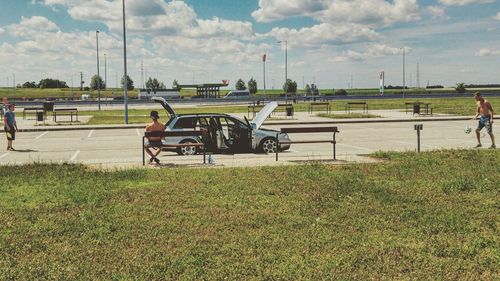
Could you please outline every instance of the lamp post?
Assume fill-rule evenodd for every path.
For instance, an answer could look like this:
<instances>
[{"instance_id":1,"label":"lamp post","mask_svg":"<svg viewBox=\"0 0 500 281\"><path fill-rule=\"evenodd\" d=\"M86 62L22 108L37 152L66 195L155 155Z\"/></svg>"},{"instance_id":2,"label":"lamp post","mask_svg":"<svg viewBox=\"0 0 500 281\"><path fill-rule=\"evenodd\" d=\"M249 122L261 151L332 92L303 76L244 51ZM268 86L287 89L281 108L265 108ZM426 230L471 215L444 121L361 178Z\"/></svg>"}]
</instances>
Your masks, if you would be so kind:
<instances>
[{"instance_id":1,"label":"lamp post","mask_svg":"<svg viewBox=\"0 0 500 281\"><path fill-rule=\"evenodd\" d=\"M97 55L97 79L98 97L98 108L99 112L101 110L100 99L100 87L101 89L100 80L99 63L99 42L98 38L99 30L96 30L96 37Z\"/></svg>"},{"instance_id":2,"label":"lamp post","mask_svg":"<svg viewBox=\"0 0 500 281\"><path fill-rule=\"evenodd\" d=\"M285 44L285 86L286 84L288 79L287 72L287 40L283 40L285 41L278 41L281 47L281 43L284 42ZM285 100L287 100L287 93L285 93Z\"/></svg>"},{"instance_id":3,"label":"lamp post","mask_svg":"<svg viewBox=\"0 0 500 281\"><path fill-rule=\"evenodd\" d=\"M106 53L104 54L105 64L105 77L104 81L105 89L105 102L107 105L107 91L108 87L107 80L107 60Z\"/></svg>"},{"instance_id":4,"label":"lamp post","mask_svg":"<svg viewBox=\"0 0 500 281\"><path fill-rule=\"evenodd\" d=\"M125 124L128 124L128 84L127 69L126 48L126 36L125 15L125 0L122 0L123 14L123 35L124 47L123 45L124 51L124 96L125 116Z\"/></svg>"},{"instance_id":5,"label":"lamp post","mask_svg":"<svg viewBox=\"0 0 500 281\"><path fill-rule=\"evenodd\" d=\"M403 96L403 99L405 99L405 47L402 47L403 61L402 60L403 64L403 71L402 69L403 73L403 88L402 92Z\"/></svg>"},{"instance_id":6,"label":"lamp post","mask_svg":"<svg viewBox=\"0 0 500 281\"><path fill-rule=\"evenodd\" d=\"M266 81L265 70L266 58L266 54L264 54L263 57L263 81L264 91L264 95L266 95Z\"/></svg>"}]
</instances>

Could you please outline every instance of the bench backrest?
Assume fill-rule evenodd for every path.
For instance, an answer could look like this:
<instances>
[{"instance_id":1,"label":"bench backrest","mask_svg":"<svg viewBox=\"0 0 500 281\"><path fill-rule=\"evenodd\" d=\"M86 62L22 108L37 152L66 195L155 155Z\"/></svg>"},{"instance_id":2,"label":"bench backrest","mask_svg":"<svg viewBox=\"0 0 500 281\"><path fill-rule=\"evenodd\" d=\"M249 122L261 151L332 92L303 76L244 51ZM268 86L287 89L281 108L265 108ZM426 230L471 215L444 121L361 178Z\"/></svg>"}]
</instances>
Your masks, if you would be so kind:
<instances>
[{"instance_id":1,"label":"bench backrest","mask_svg":"<svg viewBox=\"0 0 500 281\"><path fill-rule=\"evenodd\" d=\"M144 137L159 137L178 136L202 136L206 134L206 130L192 130L188 131L158 131L146 132L144 133Z\"/></svg>"},{"instance_id":2,"label":"bench backrest","mask_svg":"<svg viewBox=\"0 0 500 281\"><path fill-rule=\"evenodd\" d=\"M347 102L347 104L366 104L366 102Z\"/></svg>"},{"instance_id":3,"label":"bench backrest","mask_svg":"<svg viewBox=\"0 0 500 281\"><path fill-rule=\"evenodd\" d=\"M291 128L281 128L281 133L307 133L326 132L335 132L335 133L339 132L338 129L338 127L295 127Z\"/></svg>"},{"instance_id":4,"label":"bench backrest","mask_svg":"<svg viewBox=\"0 0 500 281\"><path fill-rule=\"evenodd\" d=\"M77 111L77 108L54 108L53 111Z\"/></svg>"},{"instance_id":5,"label":"bench backrest","mask_svg":"<svg viewBox=\"0 0 500 281\"><path fill-rule=\"evenodd\" d=\"M313 102L315 103L310 103L310 105L328 105L331 103L325 102Z\"/></svg>"}]
</instances>

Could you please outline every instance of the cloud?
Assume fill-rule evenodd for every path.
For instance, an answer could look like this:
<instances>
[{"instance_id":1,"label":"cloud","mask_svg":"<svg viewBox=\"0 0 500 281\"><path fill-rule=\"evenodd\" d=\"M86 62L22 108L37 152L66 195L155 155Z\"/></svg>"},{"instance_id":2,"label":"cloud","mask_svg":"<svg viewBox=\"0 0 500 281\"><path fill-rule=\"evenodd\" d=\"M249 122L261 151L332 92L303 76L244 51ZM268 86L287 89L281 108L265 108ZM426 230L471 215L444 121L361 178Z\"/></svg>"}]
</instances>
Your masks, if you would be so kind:
<instances>
[{"instance_id":1,"label":"cloud","mask_svg":"<svg viewBox=\"0 0 500 281\"><path fill-rule=\"evenodd\" d=\"M393 47L388 46L383 44L376 44L368 46L365 51L358 51L350 50L344 51L342 55L329 59L330 62L337 62L356 61L360 61L372 58L377 58L387 56L397 55L402 54L401 48ZM405 52L407 53L411 51L411 48L405 46Z\"/></svg>"},{"instance_id":2,"label":"cloud","mask_svg":"<svg viewBox=\"0 0 500 281\"><path fill-rule=\"evenodd\" d=\"M498 20L500 21L500 12L498 12L493 18L493 19Z\"/></svg>"},{"instance_id":3,"label":"cloud","mask_svg":"<svg viewBox=\"0 0 500 281\"><path fill-rule=\"evenodd\" d=\"M19 24L13 24L6 27L10 34L14 36L21 36L32 35L37 34L41 32L55 32L59 31L59 27L53 22L44 17L38 16L34 16L30 18L22 17Z\"/></svg>"},{"instance_id":4,"label":"cloud","mask_svg":"<svg viewBox=\"0 0 500 281\"><path fill-rule=\"evenodd\" d=\"M293 39L288 42L290 46L303 47L318 47L325 44L332 45L336 45L359 42L374 41L382 38L379 34L365 26L356 24L351 24L335 25L327 23L323 23L310 27L305 27L300 29L274 28L265 35L274 37L278 40Z\"/></svg>"},{"instance_id":5,"label":"cloud","mask_svg":"<svg viewBox=\"0 0 500 281\"><path fill-rule=\"evenodd\" d=\"M489 56L496 56L500 55L500 50L493 50L485 48L483 49L481 49L474 55L482 57Z\"/></svg>"},{"instance_id":6,"label":"cloud","mask_svg":"<svg viewBox=\"0 0 500 281\"><path fill-rule=\"evenodd\" d=\"M0 35L4 33L5 31L6 30L0 27Z\"/></svg>"},{"instance_id":7,"label":"cloud","mask_svg":"<svg viewBox=\"0 0 500 281\"><path fill-rule=\"evenodd\" d=\"M491 3L495 1L496 0L439 0L439 4L440 3L447 6L463 6L471 4L480 4Z\"/></svg>"},{"instance_id":8,"label":"cloud","mask_svg":"<svg viewBox=\"0 0 500 281\"><path fill-rule=\"evenodd\" d=\"M259 0L259 9L253 12L252 15L257 22L269 22L294 17L310 17L317 21L324 23L334 23L345 22L363 24L374 27L379 26L387 26L399 21L410 21L419 19L419 9L416 0L396 0L392 1L376 0L323 0L315 1L311 0L307 1L301 0Z\"/></svg>"},{"instance_id":9,"label":"cloud","mask_svg":"<svg viewBox=\"0 0 500 281\"><path fill-rule=\"evenodd\" d=\"M445 8L440 6L429 6L427 7L426 8L427 12L431 14L432 18L437 19L449 19L449 18L446 14Z\"/></svg>"}]
</instances>

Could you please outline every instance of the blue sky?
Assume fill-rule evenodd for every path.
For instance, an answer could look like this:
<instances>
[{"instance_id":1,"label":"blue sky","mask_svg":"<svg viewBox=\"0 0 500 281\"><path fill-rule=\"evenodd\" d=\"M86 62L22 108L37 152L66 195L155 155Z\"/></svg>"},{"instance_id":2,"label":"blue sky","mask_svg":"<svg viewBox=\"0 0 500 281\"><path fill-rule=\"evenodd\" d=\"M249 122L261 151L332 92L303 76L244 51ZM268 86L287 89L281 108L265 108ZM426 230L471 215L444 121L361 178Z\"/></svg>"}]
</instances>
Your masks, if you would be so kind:
<instances>
[{"instance_id":1,"label":"blue sky","mask_svg":"<svg viewBox=\"0 0 500 281\"><path fill-rule=\"evenodd\" d=\"M500 83L500 71L497 63L500 58L500 2L491 0L265 0L193 0L177 1L155 0L126 0L128 72L138 87L150 75L170 86L175 78L182 84L217 82L229 79L231 89L238 78L248 81L251 77L256 78L259 88L263 88L263 75L262 54L267 53L266 72L266 88L280 88L285 78L285 46L276 42L288 40L288 77L297 82L300 89L305 84L315 83L321 88L378 87L379 71L385 71L386 85L402 85L402 47L405 51L406 85L413 86L437 85L451 86L459 82L472 83ZM121 0L0 0L0 86L11 85L15 76L16 82L35 81L48 77L61 79L76 86L81 71L86 81L97 72L95 31L99 29L100 72L103 77L105 72L104 55L106 53L106 72L109 85L113 87L123 72L123 54ZM417 62L421 71L417 81Z\"/></svg>"}]
</instances>

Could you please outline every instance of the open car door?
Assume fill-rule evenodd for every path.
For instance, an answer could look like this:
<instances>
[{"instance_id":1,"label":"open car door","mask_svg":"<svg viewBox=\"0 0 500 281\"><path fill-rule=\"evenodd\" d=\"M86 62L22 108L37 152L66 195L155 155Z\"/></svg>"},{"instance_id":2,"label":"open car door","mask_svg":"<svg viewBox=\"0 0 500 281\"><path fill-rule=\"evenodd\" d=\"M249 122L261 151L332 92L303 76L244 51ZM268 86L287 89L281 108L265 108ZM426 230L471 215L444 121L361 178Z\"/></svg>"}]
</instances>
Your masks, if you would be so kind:
<instances>
[{"instance_id":1,"label":"open car door","mask_svg":"<svg viewBox=\"0 0 500 281\"><path fill-rule=\"evenodd\" d=\"M259 129L263 123L269 116L278 106L277 102L270 102L261 109L256 115L251 124L253 129Z\"/></svg>"},{"instance_id":2,"label":"open car door","mask_svg":"<svg viewBox=\"0 0 500 281\"><path fill-rule=\"evenodd\" d=\"M170 118L172 118L176 116L176 114L172 107L167 102L163 97L152 97L151 100L153 100L153 101L161 104L163 108L167 111L170 116Z\"/></svg>"}]
</instances>

